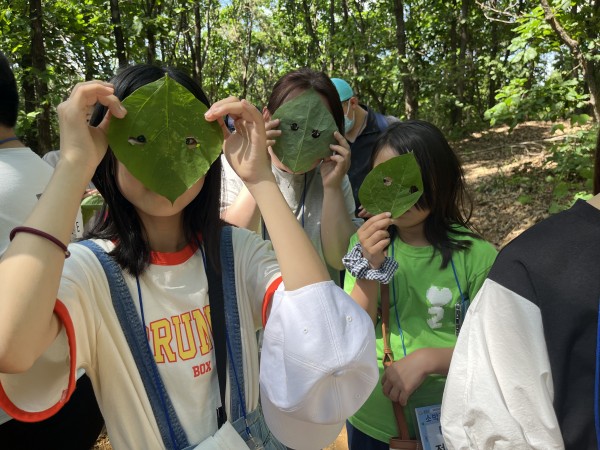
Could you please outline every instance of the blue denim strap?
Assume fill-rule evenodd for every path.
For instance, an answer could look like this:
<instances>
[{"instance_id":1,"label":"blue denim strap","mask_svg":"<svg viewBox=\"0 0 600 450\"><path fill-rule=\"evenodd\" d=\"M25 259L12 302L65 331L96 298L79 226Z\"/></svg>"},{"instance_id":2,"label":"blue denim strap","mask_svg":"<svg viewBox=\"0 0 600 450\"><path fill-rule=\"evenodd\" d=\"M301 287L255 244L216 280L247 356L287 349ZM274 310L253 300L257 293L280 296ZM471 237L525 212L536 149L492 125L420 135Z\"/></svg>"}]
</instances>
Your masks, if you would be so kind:
<instances>
[{"instance_id":1,"label":"blue denim strap","mask_svg":"<svg viewBox=\"0 0 600 450\"><path fill-rule=\"evenodd\" d=\"M130 293L119 266L104 250L92 241L87 240L78 242L92 251L96 256L105 272L108 282L114 308L140 375L166 449L175 450L188 447L189 443L172 404L160 377L154 357L150 349L145 329L141 322Z\"/></svg>"},{"instance_id":2,"label":"blue denim strap","mask_svg":"<svg viewBox=\"0 0 600 450\"><path fill-rule=\"evenodd\" d=\"M232 227L227 226L222 228L220 252L223 283L223 292L225 312L227 347L230 365L229 377L230 393L230 420L232 423L244 416L246 405L244 387L245 387L243 370L242 343L236 290L234 256L232 241Z\"/></svg>"}]
</instances>

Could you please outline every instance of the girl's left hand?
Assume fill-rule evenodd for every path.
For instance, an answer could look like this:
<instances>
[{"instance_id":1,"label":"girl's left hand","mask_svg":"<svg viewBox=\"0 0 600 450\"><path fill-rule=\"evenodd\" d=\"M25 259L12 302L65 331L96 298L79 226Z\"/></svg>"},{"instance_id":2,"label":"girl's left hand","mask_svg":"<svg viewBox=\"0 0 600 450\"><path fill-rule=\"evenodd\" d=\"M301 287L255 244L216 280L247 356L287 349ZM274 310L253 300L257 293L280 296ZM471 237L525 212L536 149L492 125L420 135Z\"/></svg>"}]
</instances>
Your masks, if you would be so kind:
<instances>
[{"instance_id":1,"label":"girl's left hand","mask_svg":"<svg viewBox=\"0 0 600 450\"><path fill-rule=\"evenodd\" d=\"M350 148L346 139L338 131L334 131L334 136L338 142L337 144L331 144L330 147L333 152L335 152L332 156L325 158L321 166L320 171L322 178L324 188L331 187L340 187L344 176L347 172L350 166Z\"/></svg>"},{"instance_id":2,"label":"girl's left hand","mask_svg":"<svg viewBox=\"0 0 600 450\"><path fill-rule=\"evenodd\" d=\"M255 184L273 177L271 170L271 164L267 150L265 126L263 118L259 110L246 100L240 100L236 97L230 97L213 104L205 114L206 120L211 121L218 120L224 132L225 140L223 147L223 152L229 163L239 177L247 184ZM226 114L234 119L235 133L229 133L222 119Z\"/></svg>"},{"instance_id":3,"label":"girl's left hand","mask_svg":"<svg viewBox=\"0 0 600 450\"><path fill-rule=\"evenodd\" d=\"M432 372L429 369L431 362L427 347L413 352L401 359L393 362L390 366L386 367L381 381L384 394L393 401L396 401L405 406L409 397L422 383L427 375Z\"/></svg>"}]
</instances>

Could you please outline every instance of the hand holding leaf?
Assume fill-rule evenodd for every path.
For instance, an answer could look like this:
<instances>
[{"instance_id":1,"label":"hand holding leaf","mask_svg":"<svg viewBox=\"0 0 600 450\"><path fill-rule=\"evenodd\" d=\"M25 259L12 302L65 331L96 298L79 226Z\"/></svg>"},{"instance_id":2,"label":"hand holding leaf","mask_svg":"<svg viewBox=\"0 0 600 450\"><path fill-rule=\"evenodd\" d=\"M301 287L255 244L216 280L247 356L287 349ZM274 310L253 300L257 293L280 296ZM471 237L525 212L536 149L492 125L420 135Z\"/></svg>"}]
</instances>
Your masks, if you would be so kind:
<instances>
[{"instance_id":1,"label":"hand holding leaf","mask_svg":"<svg viewBox=\"0 0 600 450\"><path fill-rule=\"evenodd\" d=\"M321 165L320 171L322 178L324 188L331 187L337 188L341 187L342 181L350 166L350 150L349 145L345 138L337 131L335 131L334 136L338 143L330 145L330 148L333 154L325 159Z\"/></svg>"},{"instance_id":2,"label":"hand holding leaf","mask_svg":"<svg viewBox=\"0 0 600 450\"><path fill-rule=\"evenodd\" d=\"M250 103L245 100L240 100L235 97L230 97L214 104L207 112L205 116L208 121L215 120L219 117L227 114L233 118L236 129L226 140L223 147L223 152L229 163L240 178L247 184L254 184L264 180L273 178L270 161L266 146L266 135L264 121L260 112Z\"/></svg>"}]
</instances>

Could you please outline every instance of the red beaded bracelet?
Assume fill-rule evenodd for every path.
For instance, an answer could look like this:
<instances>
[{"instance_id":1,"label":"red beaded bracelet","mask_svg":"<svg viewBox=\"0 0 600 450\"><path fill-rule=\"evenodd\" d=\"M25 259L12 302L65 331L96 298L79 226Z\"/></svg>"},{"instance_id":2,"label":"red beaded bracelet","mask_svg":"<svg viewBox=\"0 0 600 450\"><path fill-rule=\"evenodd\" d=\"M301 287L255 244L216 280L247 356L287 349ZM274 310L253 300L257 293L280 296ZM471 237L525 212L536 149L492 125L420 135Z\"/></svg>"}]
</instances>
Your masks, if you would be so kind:
<instances>
[{"instance_id":1,"label":"red beaded bracelet","mask_svg":"<svg viewBox=\"0 0 600 450\"><path fill-rule=\"evenodd\" d=\"M48 240L52 242L62 249L65 255L65 259L69 257L71 254L66 245L55 237L45 232L31 227L20 226L12 229L9 236L11 242L17 233L22 232L31 234L39 236Z\"/></svg>"}]
</instances>

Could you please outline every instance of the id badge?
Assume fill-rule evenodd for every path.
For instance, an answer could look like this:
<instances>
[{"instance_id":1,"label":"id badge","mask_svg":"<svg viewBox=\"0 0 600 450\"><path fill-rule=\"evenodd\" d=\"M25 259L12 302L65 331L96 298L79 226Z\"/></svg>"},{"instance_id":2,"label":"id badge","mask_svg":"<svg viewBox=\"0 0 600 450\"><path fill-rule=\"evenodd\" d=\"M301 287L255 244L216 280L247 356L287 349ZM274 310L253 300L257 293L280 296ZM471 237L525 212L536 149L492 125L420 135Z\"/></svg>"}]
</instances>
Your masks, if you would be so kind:
<instances>
[{"instance_id":1,"label":"id badge","mask_svg":"<svg viewBox=\"0 0 600 450\"><path fill-rule=\"evenodd\" d=\"M415 408L415 411L423 450L446 450L444 439L442 434L441 423L441 405L432 405L418 408Z\"/></svg>"},{"instance_id":2,"label":"id badge","mask_svg":"<svg viewBox=\"0 0 600 450\"><path fill-rule=\"evenodd\" d=\"M455 305L455 335L458 336L461 328L464 322L465 317L470 304L470 299L463 299L465 300L460 302Z\"/></svg>"}]
</instances>

